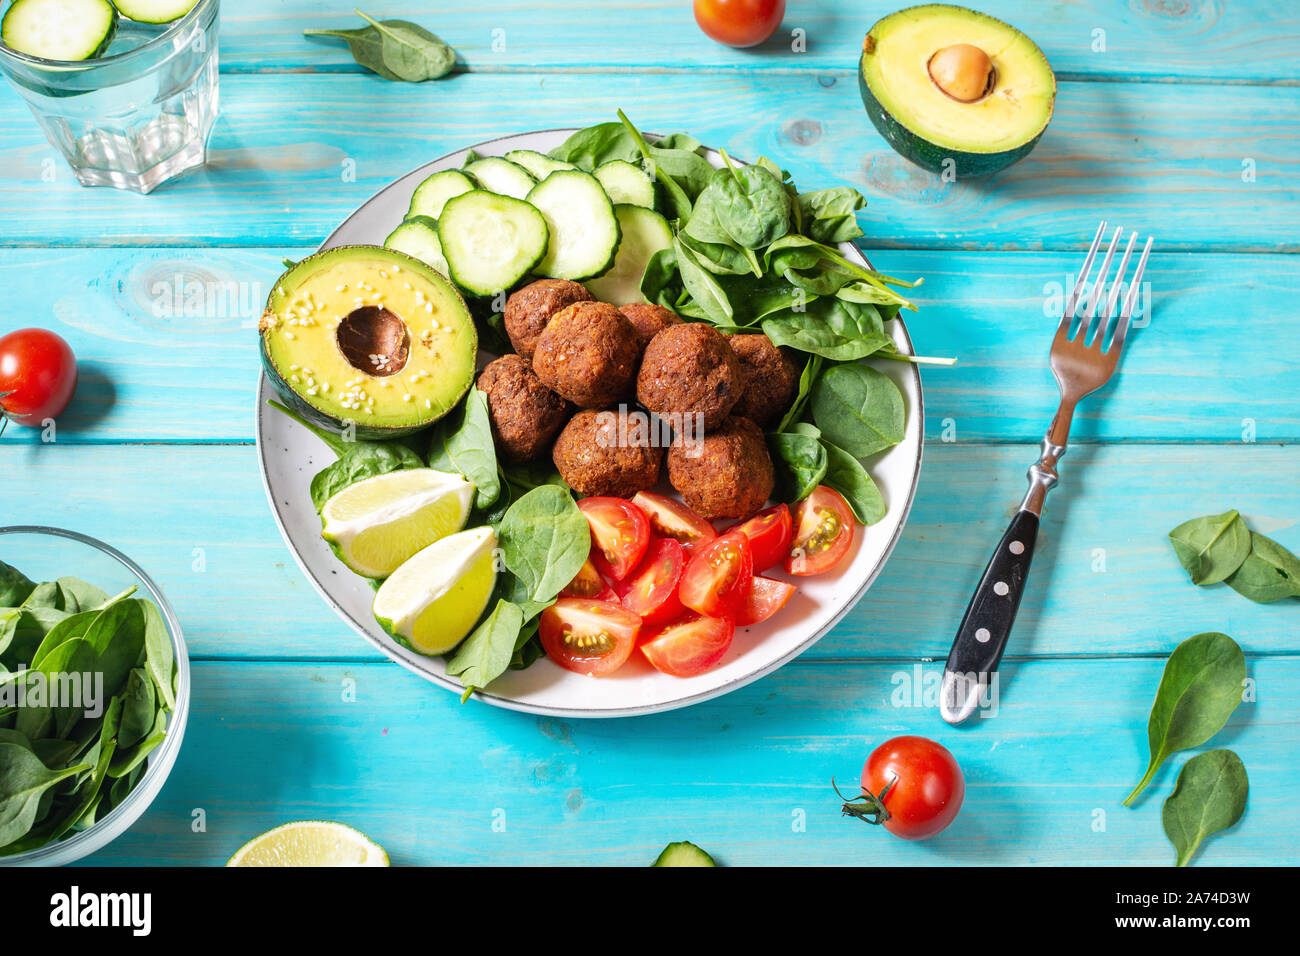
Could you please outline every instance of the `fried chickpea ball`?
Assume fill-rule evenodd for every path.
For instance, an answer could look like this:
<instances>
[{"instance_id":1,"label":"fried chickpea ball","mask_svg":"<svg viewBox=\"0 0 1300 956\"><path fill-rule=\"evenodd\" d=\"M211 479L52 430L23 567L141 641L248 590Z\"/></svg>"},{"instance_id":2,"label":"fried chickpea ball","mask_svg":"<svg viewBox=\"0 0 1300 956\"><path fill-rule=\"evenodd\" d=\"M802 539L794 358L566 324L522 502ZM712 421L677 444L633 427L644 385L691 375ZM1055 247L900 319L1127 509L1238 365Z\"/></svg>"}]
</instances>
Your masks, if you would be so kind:
<instances>
[{"instance_id":1,"label":"fried chickpea ball","mask_svg":"<svg viewBox=\"0 0 1300 956\"><path fill-rule=\"evenodd\" d=\"M605 303L581 301L568 306L553 317L537 340L533 358L533 368L543 384L581 408L602 408L628 397L632 390L640 354L634 328L615 306Z\"/></svg>"},{"instance_id":2,"label":"fried chickpea ball","mask_svg":"<svg viewBox=\"0 0 1300 956\"><path fill-rule=\"evenodd\" d=\"M667 455L669 480L688 506L707 519L730 518L745 519L763 508L774 490L774 468L762 431L749 418L730 416L720 427L705 431L692 441L682 434L676 438Z\"/></svg>"},{"instance_id":3,"label":"fried chickpea ball","mask_svg":"<svg viewBox=\"0 0 1300 956\"><path fill-rule=\"evenodd\" d=\"M739 360L724 336L711 326L700 323L684 323L669 326L655 335L644 352L637 380L637 399L649 410L672 420L688 415L698 415L703 428L708 429L721 425L738 401L742 388L741 366Z\"/></svg>"},{"instance_id":4,"label":"fried chickpea ball","mask_svg":"<svg viewBox=\"0 0 1300 956\"><path fill-rule=\"evenodd\" d=\"M582 495L605 495L628 498L638 491L651 489L658 483L664 450L626 426L627 418L614 410L585 410L577 413L561 431L552 450L553 460L562 478L575 491Z\"/></svg>"},{"instance_id":5,"label":"fried chickpea ball","mask_svg":"<svg viewBox=\"0 0 1300 956\"><path fill-rule=\"evenodd\" d=\"M731 336L728 340L740 363L743 387L740 398L733 410L734 414L749 418L761 426L766 425L782 416L789 408L797 391L800 370L784 351L773 344L765 334L744 334Z\"/></svg>"},{"instance_id":6,"label":"fried chickpea ball","mask_svg":"<svg viewBox=\"0 0 1300 956\"><path fill-rule=\"evenodd\" d=\"M542 384L526 361L519 356L511 354L497 359L484 368L477 382L478 389L486 394L496 446L506 458L518 462L530 461L545 452L569 416L571 408L565 400Z\"/></svg>"},{"instance_id":7,"label":"fried chickpea ball","mask_svg":"<svg viewBox=\"0 0 1300 956\"><path fill-rule=\"evenodd\" d=\"M537 338L554 315L574 302L595 300L589 291L579 283L560 279L540 279L518 290L507 299L504 314L505 329L516 352L527 361L532 362Z\"/></svg>"},{"instance_id":8,"label":"fried chickpea ball","mask_svg":"<svg viewBox=\"0 0 1300 956\"><path fill-rule=\"evenodd\" d=\"M619 307L619 311L624 315L636 330L639 347L643 350L654 336L668 326L679 324L683 321L676 313L660 305L648 303L631 303Z\"/></svg>"}]
</instances>

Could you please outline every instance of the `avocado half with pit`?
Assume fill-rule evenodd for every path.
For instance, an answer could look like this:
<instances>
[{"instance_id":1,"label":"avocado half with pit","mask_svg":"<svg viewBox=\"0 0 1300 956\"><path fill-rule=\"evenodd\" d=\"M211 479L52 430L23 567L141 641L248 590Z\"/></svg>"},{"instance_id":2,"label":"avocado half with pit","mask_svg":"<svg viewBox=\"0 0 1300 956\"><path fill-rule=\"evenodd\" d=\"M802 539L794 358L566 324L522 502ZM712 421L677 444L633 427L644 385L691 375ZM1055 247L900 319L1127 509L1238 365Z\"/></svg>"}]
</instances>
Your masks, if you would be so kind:
<instances>
[{"instance_id":1,"label":"avocado half with pit","mask_svg":"<svg viewBox=\"0 0 1300 956\"><path fill-rule=\"evenodd\" d=\"M984 14L954 5L929 4L903 10L877 21L865 38L859 66L859 87L866 110L875 127L897 152L918 165L935 172L953 171L958 177L986 175L1016 163L1033 149L1052 117L1056 90L1055 76L1045 56L1033 41L1010 25Z\"/></svg>"},{"instance_id":2,"label":"avocado half with pit","mask_svg":"<svg viewBox=\"0 0 1300 956\"><path fill-rule=\"evenodd\" d=\"M288 269L273 287L260 326L260 352L265 373L282 401L302 418L321 427L340 432L353 423L357 437L368 439L397 437L422 429L446 415L463 398L473 381L477 348L475 324L460 294L447 279L426 264L407 255L377 246L344 246L314 254Z\"/></svg>"}]
</instances>

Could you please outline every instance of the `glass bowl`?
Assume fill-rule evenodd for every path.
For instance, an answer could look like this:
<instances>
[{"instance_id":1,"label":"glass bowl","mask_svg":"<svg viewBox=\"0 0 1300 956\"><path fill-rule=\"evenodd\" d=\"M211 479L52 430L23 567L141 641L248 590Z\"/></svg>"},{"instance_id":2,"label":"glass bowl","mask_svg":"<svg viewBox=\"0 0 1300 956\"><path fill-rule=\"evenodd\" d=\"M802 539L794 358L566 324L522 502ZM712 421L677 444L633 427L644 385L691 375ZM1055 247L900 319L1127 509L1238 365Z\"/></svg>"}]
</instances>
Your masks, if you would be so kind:
<instances>
[{"instance_id":1,"label":"glass bowl","mask_svg":"<svg viewBox=\"0 0 1300 956\"><path fill-rule=\"evenodd\" d=\"M38 583L72 574L113 594L135 585L140 596L147 596L158 606L173 644L177 672L176 705L169 718L166 737L148 757L145 773L123 802L89 828L25 853L0 857L0 866L42 865L53 866L68 864L100 849L127 830L143 814L161 790L177 758L185 730L190 700L191 680L186 646L174 611L155 583L130 558L103 542L75 532L52 527L30 526L0 527L0 558Z\"/></svg>"}]
</instances>

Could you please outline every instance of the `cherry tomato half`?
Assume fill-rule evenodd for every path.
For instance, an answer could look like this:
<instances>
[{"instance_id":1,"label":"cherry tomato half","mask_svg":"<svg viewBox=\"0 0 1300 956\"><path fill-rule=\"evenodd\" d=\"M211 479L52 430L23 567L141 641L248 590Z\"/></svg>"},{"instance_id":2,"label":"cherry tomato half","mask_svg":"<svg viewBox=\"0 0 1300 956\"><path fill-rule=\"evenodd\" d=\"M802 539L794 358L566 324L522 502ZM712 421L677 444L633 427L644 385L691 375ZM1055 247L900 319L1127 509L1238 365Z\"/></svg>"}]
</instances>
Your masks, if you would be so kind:
<instances>
[{"instance_id":1,"label":"cherry tomato half","mask_svg":"<svg viewBox=\"0 0 1300 956\"><path fill-rule=\"evenodd\" d=\"M846 812L880 823L892 834L905 840L919 840L933 836L949 826L960 810L965 792L964 776L952 753L938 743L923 737L908 735L887 740L872 752L865 763L861 780L863 796L844 805ZM876 808L881 804L887 813L879 814Z\"/></svg>"},{"instance_id":2,"label":"cherry tomato half","mask_svg":"<svg viewBox=\"0 0 1300 956\"><path fill-rule=\"evenodd\" d=\"M748 600L735 618L735 623L739 626L749 626L767 620L788 603L797 588L792 584L760 576L756 576L753 580Z\"/></svg>"},{"instance_id":3,"label":"cherry tomato half","mask_svg":"<svg viewBox=\"0 0 1300 956\"><path fill-rule=\"evenodd\" d=\"M666 538L658 538L653 541L641 563L634 572L618 584L617 591L621 605L642 617L643 626L650 627L665 623L680 617L684 610L677 593L678 587L685 565L684 551L677 541Z\"/></svg>"},{"instance_id":4,"label":"cherry tomato half","mask_svg":"<svg viewBox=\"0 0 1300 956\"><path fill-rule=\"evenodd\" d=\"M641 509L648 519L655 534L678 541L689 556L701 545L716 538L718 533L711 524L683 503L672 498L650 492L640 491L632 499L632 503Z\"/></svg>"},{"instance_id":5,"label":"cherry tomato half","mask_svg":"<svg viewBox=\"0 0 1300 956\"><path fill-rule=\"evenodd\" d=\"M619 498L598 496L583 499L577 504L589 522L593 544L591 559L597 571L606 577L617 581L622 579L636 567L644 555L650 540L650 524L644 513L629 501Z\"/></svg>"},{"instance_id":6,"label":"cherry tomato half","mask_svg":"<svg viewBox=\"0 0 1300 956\"><path fill-rule=\"evenodd\" d=\"M0 338L0 415L19 425L39 428L45 420L57 418L69 404L77 385L77 369L75 357L69 345L62 337L45 329L27 328L9 333Z\"/></svg>"},{"instance_id":7,"label":"cherry tomato half","mask_svg":"<svg viewBox=\"0 0 1300 956\"><path fill-rule=\"evenodd\" d=\"M589 676L603 676L616 670L625 663L635 646L641 623L640 617L614 603L584 598L560 598L542 613L539 624L541 642L548 656L561 667Z\"/></svg>"},{"instance_id":8,"label":"cherry tomato half","mask_svg":"<svg viewBox=\"0 0 1300 956\"><path fill-rule=\"evenodd\" d=\"M650 635L639 649L656 669L671 676L682 677L696 676L716 666L726 654L734 636L734 624L728 619L693 615L669 624Z\"/></svg>"},{"instance_id":9,"label":"cherry tomato half","mask_svg":"<svg viewBox=\"0 0 1300 956\"><path fill-rule=\"evenodd\" d=\"M753 582L753 557L748 537L739 532L729 532L704 545L691 559L683 575L679 589L679 596L683 605L706 616L736 618L746 605Z\"/></svg>"},{"instance_id":10,"label":"cherry tomato half","mask_svg":"<svg viewBox=\"0 0 1300 956\"><path fill-rule=\"evenodd\" d=\"M785 0L694 0L694 13L697 23L706 35L719 42L735 47L750 47L764 42L772 36L782 21L786 5Z\"/></svg>"},{"instance_id":11,"label":"cherry tomato half","mask_svg":"<svg viewBox=\"0 0 1300 956\"><path fill-rule=\"evenodd\" d=\"M760 573L778 564L789 554L792 535L792 521L789 509L784 503L760 512L751 518L729 530L742 532L748 537L753 551L755 572Z\"/></svg>"},{"instance_id":12,"label":"cherry tomato half","mask_svg":"<svg viewBox=\"0 0 1300 956\"><path fill-rule=\"evenodd\" d=\"M797 505L793 521L794 531L790 550L783 565L788 573L798 575L814 575L832 569L847 555L854 537L854 516L846 501L838 492L821 484Z\"/></svg>"},{"instance_id":13,"label":"cherry tomato half","mask_svg":"<svg viewBox=\"0 0 1300 956\"><path fill-rule=\"evenodd\" d=\"M564 597L583 597L618 603L618 597L615 591L600 575L589 556L573 580L559 594Z\"/></svg>"}]
</instances>

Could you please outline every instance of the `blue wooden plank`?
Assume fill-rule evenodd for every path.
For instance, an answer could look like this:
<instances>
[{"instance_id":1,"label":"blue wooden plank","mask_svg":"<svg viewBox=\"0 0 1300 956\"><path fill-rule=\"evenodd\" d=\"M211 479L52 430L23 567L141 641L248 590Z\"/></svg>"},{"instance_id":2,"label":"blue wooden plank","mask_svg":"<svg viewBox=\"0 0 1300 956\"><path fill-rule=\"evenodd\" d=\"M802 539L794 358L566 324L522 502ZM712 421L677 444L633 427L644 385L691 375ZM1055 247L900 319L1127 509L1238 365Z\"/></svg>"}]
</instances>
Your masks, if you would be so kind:
<instances>
[{"instance_id":1,"label":"blue wooden plank","mask_svg":"<svg viewBox=\"0 0 1300 956\"><path fill-rule=\"evenodd\" d=\"M1159 84L1063 83L1053 124L1029 159L984 181L946 183L897 156L868 122L852 80L806 76L608 75L595 84L588 75L467 75L430 85L392 84L372 76L230 76L223 79L223 113L213 136L209 168L145 197L78 187L15 97L0 98L0 245L269 246L315 244L373 192L414 167L468 144L515 132L609 120L618 106L648 130L687 129L743 158L765 154L789 168L805 189L847 181L863 189L871 203L864 219L871 247L971 249L1081 248L1102 215L1158 233L1162 250L1300 251L1293 223L1300 206L1298 88L1184 87Z\"/></svg>"},{"instance_id":2,"label":"blue wooden plank","mask_svg":"<svg viewBox=\"0 0 1300 956\"><path fill-rule=\"evenodd\" d=\"M196 666L190 727L175 771L155 804L127 834L86 862L97 864L220 864L249 837L291 819L335 819L358 827L386 846L395 864L647 865L668 841L692 839L725 864L778 865L1172 864L1173 853L1160 828L1160 808L1184 756L1172 758L1133 810L1120 805L1146 764L1146 719L1163 663L1152 659L1009 664L994 715L954 730L911 693L915 674L895 665L792 664L771 677L721 698L673 713L616 721L561 721L459 704L393 665L261 665L209 663ZM1251 660L1259 701L1243 705L1211 745L1237 749L1252 779L1247 812L1235 829L1205 842L1196 865L1291 865L1300 831L1291 797L1300 781L1292 758L1300 701L1283 690L1300 679L1300 660ZM964 809L947 832L924 843L906 843L842 816L830 780L852 789L869 749L902 732L924 734L952 749L968 780ZM921 684L936 681L938 667L925 667Z\"/></svg>"},{"instance_id":3,"label":"blue wooden plank","mask_svg":"<svg viewBox=\"0 0 1300 956\"><path fill-rule=\"evenodd\" d=\"M608 0L596 5L583 0L452 2L437 5L382 0L369 6L371 15L403 17L424 24L458 49L463 68L479 72L580 70L725 71L748 73L819 71L853 75L864 33L892 7L823 0L793 0L780 31L758 50L734 50L709 40L696 26L688 3L677 0ZM1179 81L1295 83L1300 30L1294 9L1274 3L1194 4L1133 4L1118 0L1049 4L1010 0L982 0L978 8L1018 26L1040 44L1059 76ZM305 40L300 34L304 28L351 26L360 22L343 8L325 9L310 0L290 0L272 5L245 0L224 0L222 12L222 65L230 73L295 70L350 71L358 69L340 46Z\"/></svg>"},{"instance_id":4,"label":"blue wooden plank","mask_svg":"<svg viewBox=\"0 0 1300 956\"><path fill-rule=\"evenodd\" d=\"M1255 528L1300 553L1294 474L1300 466L1300 450L1293 446L1179 446L1109 445L1077 448L1064 460L1062 485L1048 503L1031 582L1008 654L1018 657L1161 653L1171 640L1207 630L1225 630L1256 654L1298 653L1296 602L1257 606L1225 587L1194 588L1176 562L1165 536L1175 525L1192 516L1239 508ZM179 612L193 655L200 658L376 660L380 655L343 625L313 591L281 541L267 508L252 447L245 446L55 446L7 449L6 458L17 480L7 482L0 523L51 523L92 534L124 550L154 576ZM969 595L1024 489L1024 469L1037 455L1036 446L931 444L927 449L918 496L902 540L871 591L838 627L805 656L833 660L944 658ZM51 568L50 577L77 569ZM21 558L0 554L21 567Z\"/></svg>"}]
</instances>

